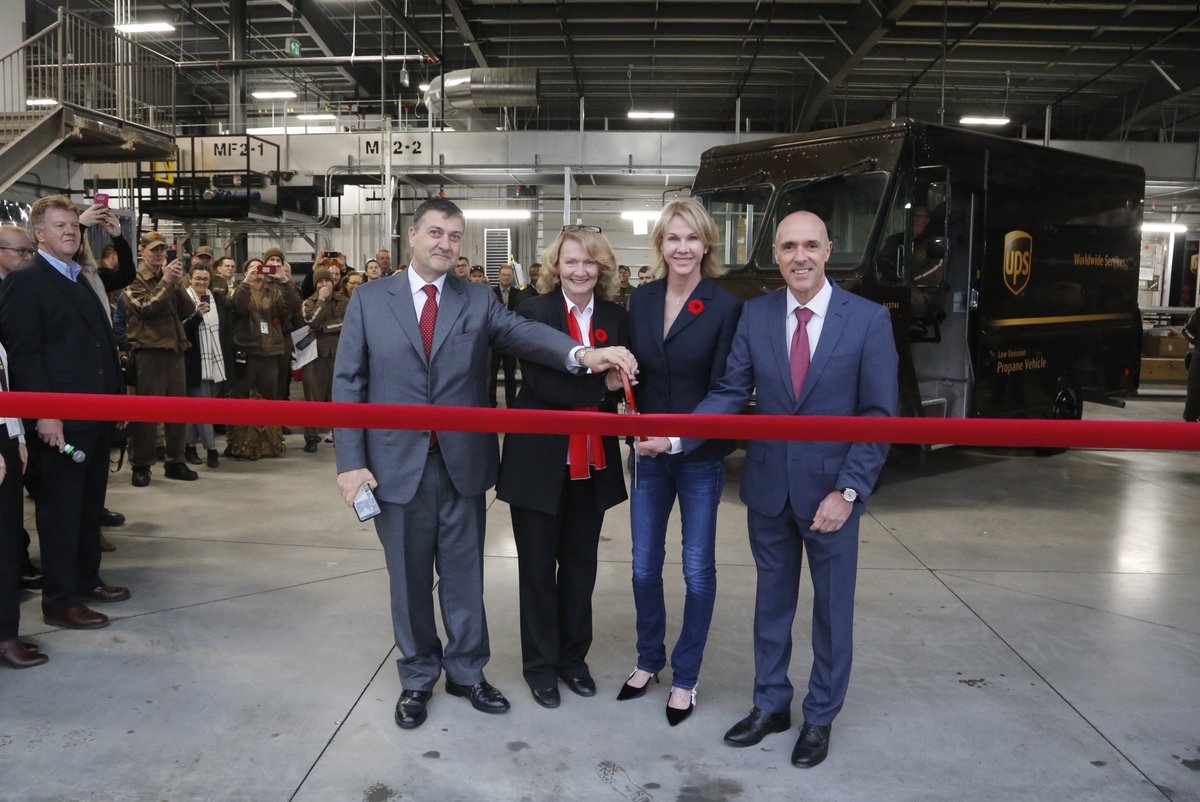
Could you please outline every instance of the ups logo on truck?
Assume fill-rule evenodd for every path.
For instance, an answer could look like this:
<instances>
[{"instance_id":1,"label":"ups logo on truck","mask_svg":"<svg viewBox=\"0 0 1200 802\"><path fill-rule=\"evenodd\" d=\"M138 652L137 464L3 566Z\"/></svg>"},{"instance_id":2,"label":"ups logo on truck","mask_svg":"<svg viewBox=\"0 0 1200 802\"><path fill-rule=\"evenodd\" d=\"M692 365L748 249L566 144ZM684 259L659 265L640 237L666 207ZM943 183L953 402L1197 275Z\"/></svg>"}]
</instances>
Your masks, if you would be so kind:
<instances>
[{"instance_id":1,"label":"ups logo on truck","mask_svg":"<svg viewBox=\"0 0 1200 802\"><path fill-rule=\"evenodd\" d=\"M1032 259L1032 237L1029 233L1018 230L1008 232L1005 236L1003 258L1003 274L1005 286L1015 295L1019 295L1028 285L1030 280Z\"/></svg>"}]
</instances>

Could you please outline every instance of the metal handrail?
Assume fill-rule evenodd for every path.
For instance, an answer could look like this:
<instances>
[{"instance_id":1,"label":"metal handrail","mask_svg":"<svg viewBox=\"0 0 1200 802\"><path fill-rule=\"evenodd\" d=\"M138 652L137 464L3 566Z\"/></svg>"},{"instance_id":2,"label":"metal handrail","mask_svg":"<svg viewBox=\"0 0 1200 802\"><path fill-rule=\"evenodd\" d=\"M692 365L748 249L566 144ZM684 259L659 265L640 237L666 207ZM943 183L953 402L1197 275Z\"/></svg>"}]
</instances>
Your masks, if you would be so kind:
<instances>
[{"instance_id":1,"label":"metal handrail","mask_svg":"<svg viewBox=\"0 0 1200 802\"><path fill-rule=\"evenodd\" d=\"M88 111L153 130L173 134L175 122L175 72L173 62L109 28L99 26L60 7L56 21L0 57L0 112L35 120L54 111L57 106L67 106ZM29 101L37 99L54 102L30 107Z\"/></svg>"}]
</instances>

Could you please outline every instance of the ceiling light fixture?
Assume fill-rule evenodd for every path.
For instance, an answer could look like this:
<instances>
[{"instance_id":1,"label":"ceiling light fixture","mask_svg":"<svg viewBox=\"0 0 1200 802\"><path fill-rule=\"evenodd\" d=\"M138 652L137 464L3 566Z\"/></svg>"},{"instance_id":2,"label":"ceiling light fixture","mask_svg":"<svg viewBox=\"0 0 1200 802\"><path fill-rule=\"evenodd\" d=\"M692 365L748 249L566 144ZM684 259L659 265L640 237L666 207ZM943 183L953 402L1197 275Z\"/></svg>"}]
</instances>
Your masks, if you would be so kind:
<instances>
[{"instance_id":1,"label":"ceiling light fixture","mask_svg":"<svg viewBox=\"0 0 1200 802\"><path fill-rule=\"evenodd\" d=\"M629 119L662 119L669 120L674 118L674 112L670 111L642 111L630 110L627 115Z\"/></svg>"},{"instance_id":2,"label":"ceiling light fixture","mask_svg":"<svg viewBox=\"0 0 1200 802\"><path fill-rule=\"evenodd\" d=\"M52 98L30 98L25 101L26 105L31 107L40 106L47 106L56 105L58 101Z\"/></svg>"},{"instance_id":3,"label":"ceiling light fixture","mask_svg":"<svg viewBox=\"0 0 1200 802\"><path fill-rule=\"evenodd\" d=\"M973 116L962 116L959 121L961 125L1003 126L1010 123L1010 119L1006 116L999 117Z\"/></svg>"},{"instance_id":4,"label":"ceiling light fixture","mask_svg":"<svg viewBox=\"0 0 1200 802\"><path fill-rule=\"evenodd\" d=\"M129 23L116 25L115 28L118 32L127 34L148 33L163 33L175 31L175 26L166 22L148 22L146 23Z\"/></svg>"},{"instance_id":5,"label":"ceiling light fixture","mask_svg":"<svg viewBox=\"0 0 1200 802\"><path fill-rule=\"evenodd\" d=\"M422 92L426 92L430 89L430 84L426 83L418 84L418 90Z\"/></svg>"},{"instance_id":6,"label":"ceiling light fixture","mask_svg":"<svg viewBox=\"0 0 1200 802\"><path fill-rule=\"evenodd\" d=\"M1145 222L1142 226L1143 233L1186 233L1188 229L1186 225L1177 223Z\"/></svg>"},{"instance_id":7,"label":"ceiling light fixture","mask_svg":"<svg viewBox=\"0 0 1200 802\"><path fill-rule=\"evenodd\" d=\"M302 121L319 121L323 120L328 121L337 119L336 115L332 113L310 113L308 114L299 114L295 116L295 119Z\"/></svg>"},{"instance_id":8,"label":"ceiling light fixture","mask_svg":"<svg viewBox=\"0 0 1200 802\"><path fill-rule=\"evenodd\" d=\"M528 220L531 216L531 212L526 209L463 209L464 219L489 220Z\"/></svg>"},{"instance_id":9,"label":"ceiling light fixture","mask_svg":"<svg viewBox=\"0 0 1200 802\"><path fill-rule=\"evenodd\" d=\"M298 96L294 91L288 90L259 90L251 93L253 98L260 99L293 99Z\"/></svg>"}]
</instances>

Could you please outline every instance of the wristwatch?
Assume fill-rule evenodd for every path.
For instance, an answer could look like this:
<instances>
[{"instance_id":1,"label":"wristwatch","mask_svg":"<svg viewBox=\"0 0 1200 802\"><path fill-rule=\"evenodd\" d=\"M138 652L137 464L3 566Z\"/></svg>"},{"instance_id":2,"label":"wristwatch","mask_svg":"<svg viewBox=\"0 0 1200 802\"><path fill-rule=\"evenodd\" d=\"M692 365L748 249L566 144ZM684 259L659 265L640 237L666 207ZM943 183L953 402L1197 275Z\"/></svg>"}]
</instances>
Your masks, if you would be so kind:
<instances>
[{"instance_id":1,"label":"wristwatch","mask_svg":"<svg viewBox=\"0 0 1200 802\"><path fill-rule=\"evenodd\" d=\"M858 498L858 492L853 488L848 487L840 489L841 495L844 500L853 504Z\"/></svg>"},{"instance_id":2,"label":"wristwatch","mask_svg":"<svg viewBox=\"0 0 1200 802\"><path fill-rule=\"evenodd\" d=\"M587 354L597 349L591 346L583 346L577 350L575 358L581 367L586 367L583 361Z\"/></svg>"}]
</instances>

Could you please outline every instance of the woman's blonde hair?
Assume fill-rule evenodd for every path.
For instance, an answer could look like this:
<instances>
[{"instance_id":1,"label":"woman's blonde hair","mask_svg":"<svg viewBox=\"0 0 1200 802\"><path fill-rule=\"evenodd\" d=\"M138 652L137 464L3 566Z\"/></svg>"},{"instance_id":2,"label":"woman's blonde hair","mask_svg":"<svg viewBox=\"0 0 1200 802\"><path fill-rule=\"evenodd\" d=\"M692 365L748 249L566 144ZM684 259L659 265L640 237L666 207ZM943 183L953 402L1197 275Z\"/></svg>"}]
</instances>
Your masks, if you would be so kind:
<instances>
[{"instance_id":1,"label":"woman's blonde hair","mask_svg":"<svg viewBox=\"0 0 1200 802\"><path fill-rule=\"evenodd\" d=\"M555 240L543 251L537 289L541 294L553 291L559 283L559 274L558 264L563 243L568 240L576 241L590 257L598 263L599 269L595 293L597 297L607 300L611 299L615 293L619 281L617 272L615 255L606 237L601 233L586 227L569 226L567 230L561 231Z\"/></svg>"},{"instance_id":2,"label":"woman's blonde hair","mask_svg":"<svg viewBox=\"0 0 1200 802\"><path fill-rule=\"evenodd\" d=\"M667 227L676 216L698 234L705 250L701 263L701 276L712 278L720 277L725 271L717 252L719 241L719 232L717 224L701 203L693 198L681 198L669 202L663 209L651 233L652 242L655 258L649 272L656 278L662 278L667 274L668 268L662 250Z\"/></svg>"}]
</instances>

